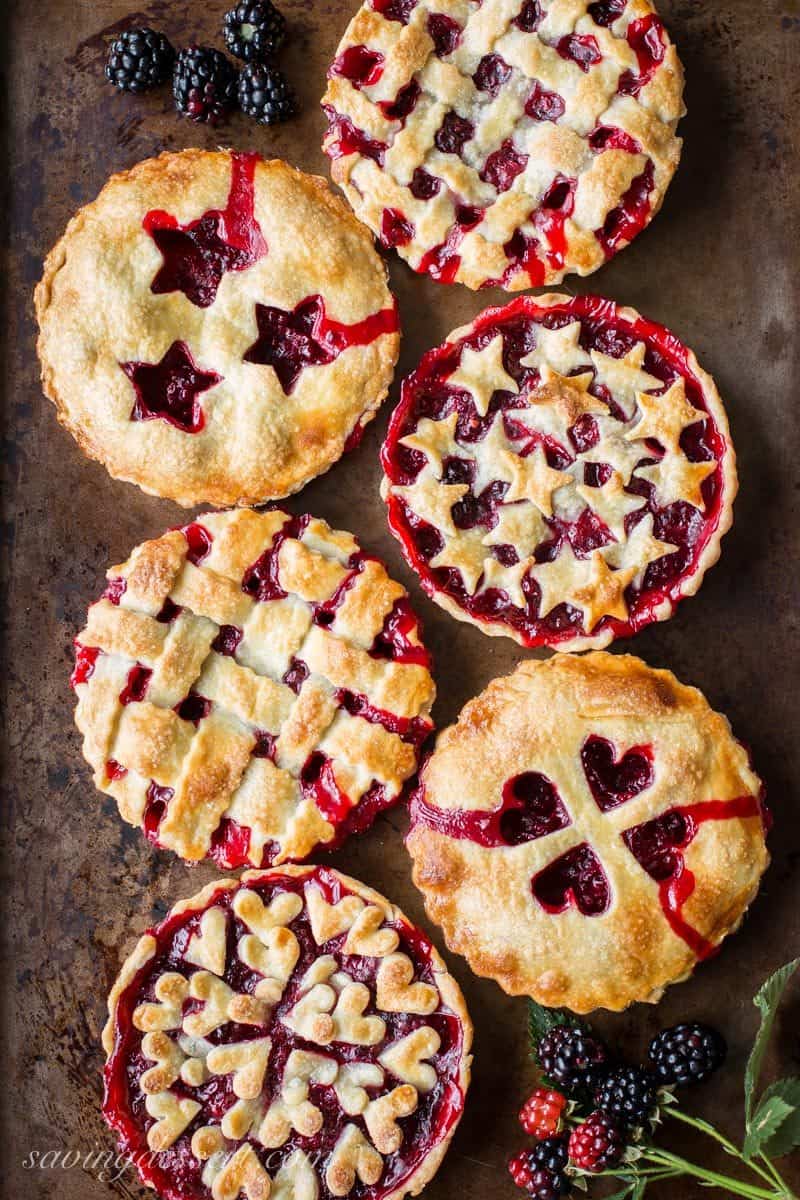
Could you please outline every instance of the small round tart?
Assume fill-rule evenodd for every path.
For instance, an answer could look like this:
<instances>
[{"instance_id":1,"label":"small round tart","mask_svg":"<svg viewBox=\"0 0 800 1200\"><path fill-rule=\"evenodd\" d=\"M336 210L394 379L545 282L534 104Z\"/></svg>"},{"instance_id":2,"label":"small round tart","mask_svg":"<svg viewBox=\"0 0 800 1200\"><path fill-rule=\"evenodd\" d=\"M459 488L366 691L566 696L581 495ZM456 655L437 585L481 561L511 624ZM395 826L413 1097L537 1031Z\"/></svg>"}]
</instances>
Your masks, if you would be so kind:
<instances>
[{"instance_id":1,"label":"small round tart","mask_svg":"<svg viewBox=\"0 0 800 1200\"><path fill-rule=\"evenodd\" d=\"M245 873L240 881L216 882L174 908L162 922L141 938L112 988L103 1042L106 1053L104 1115L145 1182L167 1200L309 1200L351 1196L356 1200L395 1200L418 1193L438 1169L461 1116L470 1075L472 1028L460 989L426 935L411 925L399 910L371 889L328 868L288 868Z\"/></svg>"},{"instance_id":2,"label":"small round tart","mask_svg":"<svg viewBox=\"0 0 800 1200\"><path fill-rule=\"evenodd\" d=\"M502 309L490 309L425 356L417 370L406 380L381 453L390 526L427 593L451 614L493 635L506 634L526 646L546 645L567 650L600 647L671 615L679 599L698 590L706 570L719 558L721 536L730 528L738 478L727 418L713 380L699 366L693 353L665 328L597 296L521 296Z\"/></svg>"},{"instance_id":3,"label":"small round tart","mask_svg":"<svg viewBox=\"0 0 800 1200\"><path fill-rule=\"evenodd\" d=\"M428 913L442 928L449 948L464 955L475 973L495 979L510 994L527 994L543 1004L587 1012L599 1007L618 1011L635 1001L657 1002L667 985L686 978L740 923L768 864L763 788L725 718L711 710L702 693L633 657L594 652L585 656L557 655L544 662L524 662L508 677L495 680L463 709L457 724L441 732L411 804L412 824L407 843Z\"/></svg>"},{"instance_id":4,"label":"small round tart","mask_svg":"<svg viewBox=\"0 0 800 1200\"><path fill-rule=\"evenodd\" d=\"M590 274L630 242L658 211L679 161L681 144L675 130L683 112L683 72L675 48L649 0L519 0L481 4L479 0L367 0L350 23L332 65L323 104L330 124L323 146L332 161L332 173L359 217L389 246L395 247L414 269L445 283L460 282L470 287L501 286L511 291L560 282L566 273Z\"/></svg>"},{"instance_id":5,"label":"small round tart","mask_svg":"<svg viewBox=\"0 0 800 1200\"><path fill-rule=\"evenodd\" d=\"M108 585L77 638L72 683L78 697L76 720L97 788L116 799L122 818L142 829L150 840L192 862L209 857L225 869L303 860L319 847L334 848L350 833L365 830L379 812L396 802L417 765L421 747L433 727L429 716L435 693L430 661L406 593L348 532L334 531L322 520L281 512L238 510L201 516L194 523L136 547L128 561L107 571Z\"/></svg>"},{"instance_id":6,"label":"small round tart","mask_svg":"<svg viewBox=\"0 0 800 1200\"><path fill-rule=\"evenodd\" d=\"M370 236L322 180L253 154L188 150L147 160L110 179L96 200L78 213L48 257L36 295L43 386L59 417L87 455L102 462L111 474L185 506L252 504L289 495L332 465L358 438L387 393L399 349L397 309Z\"/></svg>"}]
</instances>

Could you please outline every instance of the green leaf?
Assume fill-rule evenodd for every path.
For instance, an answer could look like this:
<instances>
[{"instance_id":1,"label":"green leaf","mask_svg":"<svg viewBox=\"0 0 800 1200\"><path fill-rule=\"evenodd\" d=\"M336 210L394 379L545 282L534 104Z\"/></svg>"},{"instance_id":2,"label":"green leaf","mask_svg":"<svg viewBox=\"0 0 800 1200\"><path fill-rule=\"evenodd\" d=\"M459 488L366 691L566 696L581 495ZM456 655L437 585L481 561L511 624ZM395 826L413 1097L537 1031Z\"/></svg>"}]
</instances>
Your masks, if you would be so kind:
<instances>
[{"instance_id":1,"label":"green leaf","mask_svg":"<svg viewBox=\"0 0 800 1200\"><path fill-rule=\"evenodd\" d=\"M537 1050L540 1040L551 1030L558 1026L568 1026L588 1030L588 1025L580 1020L573 1014L561 1009L545 1007L530 999L528 1013L528 1026L533 1055L538 1059Z\"/></svg>"},{"instance_id":2,"label":"green leaf","mask_svg":"<svg viewBox=\"0 0 800 1200\"><path fill-rule=\"evenodd\" d=\"M790 1106L792 1111L781 1123L777 1130L761 1148L760 1152L771 1158L780 1158L800 1146L800 1077L790 1077L778 1081L765 1090L762 1099L762 1104L772 1097L777 1097Z\"/></svg>"},{"instance_id":3,"label":"green leaf","mask_svg":"<svg viewBox=\"0 0 800 1200\"><path fill-rule=\"evenodd\" d=\"M796 959L782 967L766 980L752 1001L761 1013L761 1024L755 1039L745 1072L745 1105L746 1123L749 1130L752 1117L753 1097L770 1037L775 1016L784 991L790 979L800 965L800 959Z\"/></svg>"},{"instance_id":4,"label":"green leaf","mask_svg":"<svg viewBox=\"0 0 800 1200\"><path fill-rule=\"evenodd\" d=\"M777 1095L762 1099L749 1125L743 1148L743 1157L748 1161L761 1150L764 1143L773 1136L788 1117L793 1114L795 1110L793 1106L787 1103Z\"/></svg>"},{"instance_id":5,"label":"green leaf","mask_svg":"<svg viewBox=\"0 0 800 1200\"><path fill-rule=\"evenodd\" d=\"M631 1197L634 1188L638 1186L638 1182L634 1181L618 1191L605 1198L605 1200L626 1200L626 1198Z\"/></svg>"}]
</instances>

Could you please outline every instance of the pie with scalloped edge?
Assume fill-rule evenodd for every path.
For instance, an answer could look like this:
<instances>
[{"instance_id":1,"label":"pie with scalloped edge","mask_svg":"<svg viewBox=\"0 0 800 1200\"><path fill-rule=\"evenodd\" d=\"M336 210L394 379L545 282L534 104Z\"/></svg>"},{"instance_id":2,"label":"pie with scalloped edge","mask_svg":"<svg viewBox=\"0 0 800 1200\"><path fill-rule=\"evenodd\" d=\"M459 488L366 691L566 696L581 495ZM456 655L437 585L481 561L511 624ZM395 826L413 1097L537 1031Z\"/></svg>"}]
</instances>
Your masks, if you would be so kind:
<instances>
[{"instance_id":1,"label":"pie with scalloped edge","mask_svg":"<svg viewBox=\"0 0 800 1200\"><path fill-rule=\"evenodd\" d=\"M452 0L367 0L348 26L331 67L323 104L329 124L323 147L332 161L332 174L357 214L388 247L394 247L413 269L446 283L461 282L472 288L499 286L511 291L560 282L567 273L591 274L642 231L660 207L679 160L682 141L675 135L683 107L683 71L676 51L650 0Z\"/></svg>"},{"instance_id":2,"label":"pie with scalloped edge","mask_svg":"<svg viewBox=\"0 0 800 1200\"><path fill-rule=\"evenodd\" d=\"M736 463L725 411L713 381L674 334L632 310L597 297L553 295L519 297L503 308L491 308L429 353L406 380L382 450L384 496L392 530L427 593L447 611L493 635L506 634L526 646L546 645L565 650L600 647L671 615L680 599L697 591L706 570L719 558L721 538L730 526L737 485Z\"/></svg>"},{"instance_id":3,"label":"pie with scalloped edge","mask_svg":"<svg viewBox=\"0 0 800 1200\"><path fill-rule=\"evenodd\" d=\"M185 506L255 504L293 494L354 446L388 391L399 350L399 322L384 267L367 232L322 180L249 152L187 150L146 160L109 180L95 201L79 211L47 259L36 297L43 386L60 419L87 455L102 462L110 474Z\"/></svg>"},{"instance_id":4,"label":"pie with scalloped edge","mask_svg":"<svg viewBox=\"0 0 800 1200\"><path fill-rule=\"evenodd\" d=\"M112 988L103 1042L106 1053L104 1115L145 1182L167 1200L319 1200L351 1196L355 1200L396 1200L418 1193L439 1167L462 1114L470 1076L472 1027L460 989L429 939L386 899L357 881L323 867L286 867L213 884L174 907L164 920L140 939Z\"/></svg>"},{"instance_id":5,"label":"pie with scalloped edge","mask_svg":"<svg viewBox=\"0 0 800 1200\"><path fill-rule=\"evenodd\" d=\"M417 766L421 746L433 728L429 713L435 696L430 659L406 593L349 533L333 530L322 520L275 511L242 510L202 515L189 525L139 545L124 564L109 568L105 593L89 608L87 624L77 638L72 684L77 695L76 721L97 788L116 799L123 820L142 828L149 840L191 862L209 857L221 867L264 866L306 859L316 848L335 848L348 834L366 829L378 813L398 801Z\"/></svg>"},{"instance_id":6,"label":"pie with scalloped edge","mask_svg":"<svg viewBox=\"0 0 800 1200\"><path fill-rule=\"evenodd\" d=\"M697 963L716 953L725 936L737 929L769 863L765 837L770 824L762 785L724 716L712 711L701 692L633 657L592 652L584 656L556 655L546 661L525 661L509 677L495 679L438 738L411 803L411 829L406 842L429 917L442 927L449 949L464 955L476 974L493 978L510 994L527 994L546 1006L565 1006L580 1013L602 1008L619 1011L635 1001L658 1002L668 984L688 978Z\"/></svg>"}]
</instances>

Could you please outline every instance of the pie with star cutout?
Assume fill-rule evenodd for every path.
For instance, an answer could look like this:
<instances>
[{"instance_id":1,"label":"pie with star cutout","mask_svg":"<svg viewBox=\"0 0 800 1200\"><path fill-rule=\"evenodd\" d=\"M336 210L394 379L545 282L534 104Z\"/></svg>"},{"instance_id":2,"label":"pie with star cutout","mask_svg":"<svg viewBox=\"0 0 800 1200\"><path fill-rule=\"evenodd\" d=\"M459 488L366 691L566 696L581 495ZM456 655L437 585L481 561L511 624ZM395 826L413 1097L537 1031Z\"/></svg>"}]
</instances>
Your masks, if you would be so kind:
<instances>
[{"instance_id":1,"label":"pie with star cutout","mask_svg":"<svg viewBox=\"0 0 800 1200\"><path fill-rule=\"evenodd\" d=\"M173 909L160 924L143 935L123 966L110 994L103 1043L106 1053L104 1115L144 1182L167 1200L311 1200L351 1197L355 1200L398 1200L418 1193L437 1171L462 1114L470 1076L472 1027L461 992L430 940L385 898L354 880L324 867L287 867L211 884Z\"/></svg>"},{"instance_id":2,"label":"pie with star cutout","mask_svg":"<svg viewBox=\"0 0 800 1200\"><path fill-rule=\"evenodd\" d=\"M208 857L222 867L261 866L306 859L317 847L333 848L400 798L432 727L430 712L435 694L428 655L405 591L351 536L311 517L243 509L203 515L185 527L138 546L124 564L110 568L105 593L89 610L87 624L76 640L76 663L72 681L77 697L76 721L97 788L116 799L121 816L157 844L192 862Z\"/></svg>"},{"instance_id":3,"label":"pie with star cutout","mask_svg":"<svg viewBox=\"0 0 800 1200\"><path fill-rule=\"evenodd\" d=\"M684 979L738 927L769 863L765 837L769 826L762 785L724 716L713 712L700 692L633 657L594 651L584 656L556 655L543 662L525 661L509 677L495 679L438 738L411 803L411 826L407 845L430 918L441 926L449 948L465 956L476 974L495 979L508 994L527 994L543 1004L587 1012L599 1007L619 1011L636 1001L657 1002L668 984Z\"/></svg>"},{"instance_id":4,"label":"pie with star cutout","mask_svg":"<svg viewBox=\"0 0 800 1200\"><path fill-rule=\"evenodd\" d=\"M323 105L329 122L324 147L332 162L332 174L361 220L415 269L443 282L461 282L472 288L497 285L513 291L560 282L567 273L590 274L631 241L657 213L679 161L681 144L675 130L683 112L683 71L675 49L650 0L449 0L366 0L348 26L331 67Z\"/></svg>"},{"instance_id":5,"label":"pie with star cutout","mask_svg":"<svg viewBox=\"0 0 800 1200\"><path fill-rule=\"evenodd\" d=\"M399 349L398 313L370 235L321 179L305 175L284 163L237 152L188 150L147 160L111 179L94 202L80 210L48 257L36 295L43 386L59 417L87 455L101 461L111 474L185 506L256 504L294 493L355 445L388 391Z\"/></svg>"},{"instance_id":6,"label":"pie with star cutout","mask_svg":"<svg viewBox=\"0 0 800 1200\"><path fill-rule=\"evenodd\" d=\"M720 553L720 540L730 526L738 476L726 415L712 379L675 335L634 311L597 297L521 296L502 309L490 309L427 355L405 382L382 449L383 493L391 528L429 595L451 614L493 635L506 634L526 646L547 645L568 651L601 646L671 615L680 598L694 593Z\"/></svg>"}]
</instances>

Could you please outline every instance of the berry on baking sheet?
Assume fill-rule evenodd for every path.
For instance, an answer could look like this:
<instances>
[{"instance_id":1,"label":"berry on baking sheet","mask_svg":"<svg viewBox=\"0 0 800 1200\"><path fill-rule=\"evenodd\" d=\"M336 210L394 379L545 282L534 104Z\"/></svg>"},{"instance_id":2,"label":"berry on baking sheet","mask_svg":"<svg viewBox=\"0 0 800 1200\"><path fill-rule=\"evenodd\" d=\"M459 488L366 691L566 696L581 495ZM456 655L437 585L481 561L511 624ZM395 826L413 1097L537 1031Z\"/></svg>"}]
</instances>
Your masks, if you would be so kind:
<instances>
[{"instance_id":1,"label":"berry on baking sheet","mask_svg":"<svg viewBox=\"0 0 800 1200\"><path fill-rule=\"evenodd\" d=\"M180 51L176 60L173 77L173 94L178 112L194 121L217 124L236 104L237 73L230 61L220 52L210 47L192 46Z\"/></svg>"},{"instance_id":2,"label":"berry on baking sheet","mask_svg":"<svg viewBox=\"0 0 800 1200\"><path fill-rule=\"evenodd\" d=\"M598 1108L615 1119L624 1127L641 1126L647 1122L657 1105L657 1082L652 1073L642 1068L623 1066L611 1070L595 1092L594 1099Z\"/></svg>"},{"instance_id":3,"label":"berry on baking sheet","mask_svg":"<svg viewBox=\"0 0 800 1200\"><path fill-rule=\"evenodd\" d=\"M662 1085L676 1084L682 1085L706 1081L725 1061L727 1050L726 1042L720 1033L712 1027L699 1023L680 1023L657 1034L650 1043L648 1057L653 1070Z\"/></svg>"},{"instance_id":4,"label":"berry on baking sheet","mask_svg":"<svg viewBox=\"0 0 800 1200\"><path fill-rule=\"evenodd\" d=\"M247 62L262 62L274 56L283 44L286 36L286 24L284 18L268 0L253 0L235 5L223 17L223 33L226 45L231 54Z\"/></svg>"},{"instance_id":5,"label":"berry on baking sheet","mask_svg":"<svg viewBox=\"0 0 800 1200\"><path fill-rule=\"evenodd\" d=\"M543 1087L537 1087L532 1093L521 1109L519 1116L520 1122L527 1133L539 1139L547 1139L558 1132L567 1102L565 1097L560 1093Z\"/></svg>"},{"instance_id":6,"label":"berry on baking sheet","mask_svg":"<svg viewBox=\"0 0 800 1200\"><path fill-rule=\"evenodd\" d=\"M605 1073L609 1059L608 1049L599 1038L577 1027L559 1025L550 1030L539 1042L536 1054L543 1071L549 1080L564 1090L568 1096L596 1087Z\"/></svg>"},{"instance_id":7,"label":"berry on baking sheet","mask_svg":"<svg viewBox=\"0 0 800 1200\"><path fill-rule=\"evenodd\" d=\"M569 1138L569 1157L572 1163L581 1170L594 1173L610 1169L621 1161L625 1145L623 1134L614 1119L605 1112L595 1111L589 1115L585 1121L574 1129Z\"/></svg>"},{"instance_id":8,"label":"berry on baking sheet","mask_svg":"<svg viewBox=\"0 0 800 1200\"><path fill-rule=\"evenodd\" d=\"M262 125L269 125L281 122L289 118L296 111L296 101L293 93L282 73L276 67L269 67L259 63L247 63L241 72L238 83L238 99L241 110Z\"/></svg>"},{"instance_id":9,"label":"berry on baking sheet","mask_svg":"<svg viewBox=\"0 0 800 1200\"><path fill-rule=\"evenodd\" d=\"M120 90L138 93L152 89L169 79L175 59L175 51L165 35L148 27L137 27L124 32L112 41L109 47L105 71L106 78Z\"/></svg>"}]
</instances>

